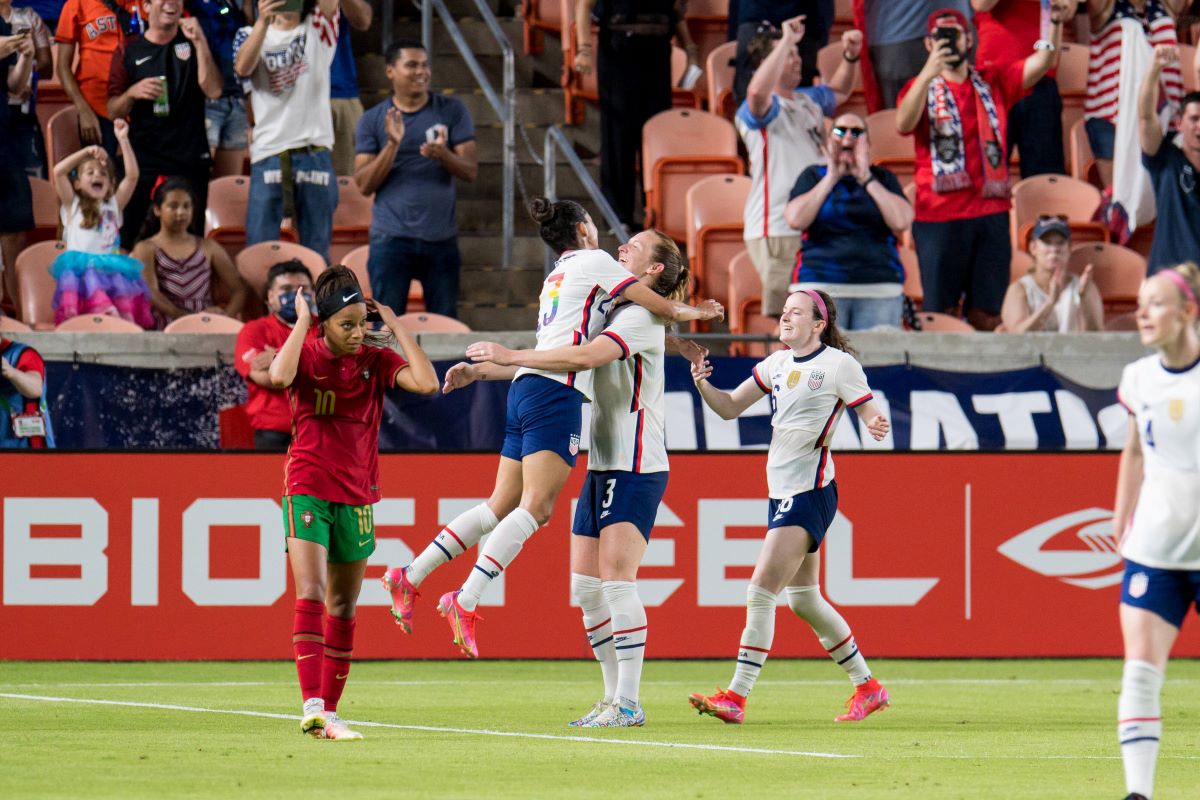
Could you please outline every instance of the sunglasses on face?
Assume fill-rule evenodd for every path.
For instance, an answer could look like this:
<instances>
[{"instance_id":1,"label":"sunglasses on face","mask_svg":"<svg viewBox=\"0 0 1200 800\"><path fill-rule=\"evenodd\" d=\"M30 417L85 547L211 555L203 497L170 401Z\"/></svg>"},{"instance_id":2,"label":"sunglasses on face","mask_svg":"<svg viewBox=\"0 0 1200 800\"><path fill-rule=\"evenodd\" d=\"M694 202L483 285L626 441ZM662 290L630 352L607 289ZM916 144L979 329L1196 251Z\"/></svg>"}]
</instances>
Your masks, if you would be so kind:
<instances>
[{"instance_id":1,"label":"sunglasses on face","mask_svg":"<svg viewBox=\"0 0 1200 800\"><path fill-rule=\"evenodd\" d=\"M842 126L833 126L832 131L833 135L839 138L849 136L855 139L861 138L866 132L865 128L860 127Z\"/></svg>"}]
</instances>

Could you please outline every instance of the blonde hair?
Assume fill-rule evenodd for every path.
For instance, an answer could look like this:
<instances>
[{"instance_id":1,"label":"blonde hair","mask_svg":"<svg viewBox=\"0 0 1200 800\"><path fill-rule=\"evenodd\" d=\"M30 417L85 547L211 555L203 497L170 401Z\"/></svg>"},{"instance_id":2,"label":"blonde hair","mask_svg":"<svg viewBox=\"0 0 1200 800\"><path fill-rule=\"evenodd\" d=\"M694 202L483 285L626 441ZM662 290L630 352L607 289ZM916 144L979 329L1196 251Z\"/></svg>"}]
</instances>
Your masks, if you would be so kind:
<instances>
[{"instance_id":1,"label":"blonde hair","mask_svg":"<svg viewBox=\"0 0 1200 800\"><path fill-rule=\"evenodd\" d=\"M686 258L672 237L659 230L653 229L656 241L651 253L651 263L663 263L664 268L651 288L657 293L671 300L680 301L684 300L688 293L690 272Z\"/></svg>"},{"instance_id":2,"label":"blonde hair","mask_svg":"<svg viewBox=\"0 0 1200 800\"><path fill-rule=\"evenodd\" d=\"M1200 303L1197 299L1200 298L1200 267L1194 262L1188 261L1169 268L1174 272L1181 276L1192 290L1193 296L1189 297L1181 290L1176 286L1185 304L1190 301Z\"/></svg>"},{"instance_id":3,"label":"blonde hair","mask_svg":"<svg viewBox=\"0 0 1200 800\"><path fill-rule=\"evenodd\" d=\"M84 166L92 162L96 162L109 178L109 188L102 201L75 189L76 195L79 200L82 217L82 229L93 229L99 227L101 220L101 208L102 202L106 202L115 194L115 176L106 160L97 158L86 158L76 166L76 182L80 179Z\"/></svg>"}]
</instances>

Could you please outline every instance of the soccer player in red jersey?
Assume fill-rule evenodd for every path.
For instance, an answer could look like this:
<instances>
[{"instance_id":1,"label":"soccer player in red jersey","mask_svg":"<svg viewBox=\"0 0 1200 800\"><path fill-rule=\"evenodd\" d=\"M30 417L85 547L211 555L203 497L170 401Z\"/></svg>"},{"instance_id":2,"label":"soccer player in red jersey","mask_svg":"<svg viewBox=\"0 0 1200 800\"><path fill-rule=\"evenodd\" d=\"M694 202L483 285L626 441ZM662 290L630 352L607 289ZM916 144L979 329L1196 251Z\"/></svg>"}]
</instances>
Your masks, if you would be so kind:
<instances>
[{"instance_id":1,"label":"soccer player in red jersey","mask_svg":"<svg viewBox=\"0 0 1200 800\"><path fill-rule=\"evenodd\" d=\"M322 336L307 337L314 320L302 293L296 296L297 322L269 368L272 386L287 389L294 430L287 458L283 496L284 523L289 561L296 587L293 646L303 701L302 731L317 738L349 740L363 738L339 719L336 709L350 669L357 601L369 557L375 548L372 505L379 501L378 438L385 390L395 386L414 393L434 394L440 386L431 362L389 307L366 300L352 271L336 265L320 275L313 290ZM369 307L378 313L391 335L380 335L366 326ZM404 356L387 346L394 339Z\"/></svg>"}]
</instances>

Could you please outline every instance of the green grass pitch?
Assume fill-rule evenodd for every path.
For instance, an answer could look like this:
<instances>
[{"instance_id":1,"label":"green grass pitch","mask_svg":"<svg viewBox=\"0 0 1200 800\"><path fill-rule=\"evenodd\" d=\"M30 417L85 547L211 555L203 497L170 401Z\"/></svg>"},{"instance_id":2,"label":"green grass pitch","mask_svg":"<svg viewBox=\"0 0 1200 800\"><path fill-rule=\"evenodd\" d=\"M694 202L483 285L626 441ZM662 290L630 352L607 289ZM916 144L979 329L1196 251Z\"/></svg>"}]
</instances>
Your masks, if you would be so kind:
<instances>
[{"instance_id":1,"label":"green grass pitch","mask_svg":"<svg viewBox=\"0 0 1200 800\"><path fill-rule=\"evenodd\" d=\"M724 684L732 670L728 662L648 662L642 692L649 723L642 729L577 731L565 725L598 698L598 669L593 662L370 662L356 664L340 709L344 718L381 724L361 727L364 742L311 741L297 731L299 699L292 663L0 663L0 708L8 725L0 767L0 796L15 798L192 797L476 798L855 798L1122 798L1124 784L1114 728L1121 667L1117 660L897 661L877 659L871 664L892 695L892 707L859 724L833 723L850 691L839 670L826 661L770 661L749 703L746 725L734 727L693 713L686 694ZM1173 662L1163 695L1164 739L1159 761L1156 800L1200 797L1200 661Z\"/></svg>"}]
</instances>

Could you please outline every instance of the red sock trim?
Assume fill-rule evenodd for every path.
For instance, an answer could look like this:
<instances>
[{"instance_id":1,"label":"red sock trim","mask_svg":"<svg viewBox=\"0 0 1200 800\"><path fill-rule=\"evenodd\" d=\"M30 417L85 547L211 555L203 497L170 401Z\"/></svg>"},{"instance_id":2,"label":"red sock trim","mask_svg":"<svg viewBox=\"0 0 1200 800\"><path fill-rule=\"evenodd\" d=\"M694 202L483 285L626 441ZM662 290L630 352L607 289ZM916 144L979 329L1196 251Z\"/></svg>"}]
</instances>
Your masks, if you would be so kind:
<instances>
[{"instance_id":1,"label":"red sock trim","mask_svg":"<svg viewBox=\"0 0 1200 800\"><path fill-rule=\"evenodd\" d=\"M445 527L443 530L451 537L457 542L464 552L468 549L465 544L457 534L448 527Z\"/></svg>"},{"instance_id":2,"label":"red sock trim","mask_svg":"<svg viewBox=\"0 0 1200 800\"><path fill-rule=\"evenodd\" d=\"M321 679L321 689L326 711L336 711L338 702L343 692L350 670L356 621L355 617L343 618L326 615L324 619L326 635L325 640L325 655Z\"/></svg>"}]
</instances>

